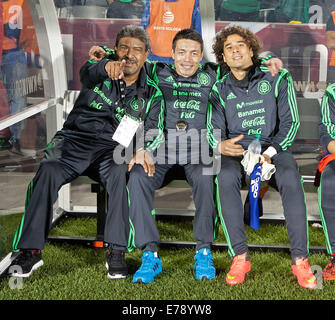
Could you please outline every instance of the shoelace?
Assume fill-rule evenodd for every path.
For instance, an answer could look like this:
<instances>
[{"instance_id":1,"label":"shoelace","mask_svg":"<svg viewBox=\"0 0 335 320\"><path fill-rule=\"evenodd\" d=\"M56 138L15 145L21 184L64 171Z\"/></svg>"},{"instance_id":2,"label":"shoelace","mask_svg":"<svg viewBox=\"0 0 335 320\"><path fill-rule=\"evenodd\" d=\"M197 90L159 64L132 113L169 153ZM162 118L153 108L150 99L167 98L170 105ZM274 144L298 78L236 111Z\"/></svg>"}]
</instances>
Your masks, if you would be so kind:
<instances>
[{"instance_id":1,"label":"shoelace","mask_svg":"<svg viewBox=\"0 0 335 320\"><path fill-rule=\"evenodd\" d=\"M302 262L301 262L296 265L306 270L309 270L310 267L308 261L306 259L302 259Z\"/></svg>"},{"instance_id":2,"label":"shoelace","mask_svg":"<svg viewBox=\"0 0 335 320\"><path fill-rule=\"evenodd\" d=\"M31 258L34 252L39 252L39 250L23 250L19 252L19 254L16 259L16 263L20 264L26 262L27 260L27 259Z\"/></svg>"},{"instance_id":3,"label":"shoelace","mask_svg":"<svg viewBox=\"0 0 335 320\"><path fill-rule=\"evenodd\" d=\"M140 268L141 270L152 269L153 269L154 265L154 264L153 258L150 257L150 255L143 255L142 260L142 264Z\"/></svg>"},{"instance_id":4,"label":"shoelace","mask_svg":"<svg viewBox=\"0 0 335 320\"><path fill-rule=\"evenodd\" d=\"M116 253L118 252L109 251L108 254L109 254L112 261L122 261L122 256L123 256L121 252Z\"/></svg>"},{"instance_id":5,"label":"shoelace","mask_svg":"<svg viewBox=\"0 0 335 320\"><path fill-rule=\"evenodd\" d=\"M193 271L195 271L196 267L206 267L204 268L210 267L214 267L212 262L213 258L211 254L209 253L205 255L203 253L200 257L202 258L198 258L197 257L196 262L193 267Z\"/></svg>"},{"instance_id":6,"label":"shoelace","mask_svg":"<svg viewBox=\"0 0 335 320\"><path fill-rule=\"evenodd\" d=\"M17 262L20 262L26 260L27 256L30 256L31 254L31 252L27 251L20 251L20 252L17 258L16 259Z\"/></svg>"},{"instance_id":7,"label":"shoelace","mask_svg":"<svg viewBox=\"0 0 335 320\"><path fill-rule=\"evenodd\" d=\"M200 259L197 260L197 263L202 266L208 266L212 265L212 261L213 259L211 254L206 254L208 255L202 255Z\"/></svg>"}]
</instances>

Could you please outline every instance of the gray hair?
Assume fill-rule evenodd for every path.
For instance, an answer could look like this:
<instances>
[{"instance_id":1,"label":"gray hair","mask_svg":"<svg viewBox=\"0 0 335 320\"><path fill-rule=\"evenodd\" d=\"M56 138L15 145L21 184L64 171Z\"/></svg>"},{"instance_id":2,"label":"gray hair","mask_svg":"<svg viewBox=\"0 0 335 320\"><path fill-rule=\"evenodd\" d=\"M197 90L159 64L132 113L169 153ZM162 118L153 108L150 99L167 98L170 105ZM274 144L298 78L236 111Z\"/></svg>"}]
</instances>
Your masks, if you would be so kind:
<instances>
[{"instance_id":1,"label":"gray hair","mask_svg":"<svg viewBox=\"0 0 335 320\"><path fill-rule=\"evenodd\" d=\"M143 27L132 25L128 25L121 28L116 36L115 45L117 47L119 42L121 38L127 37L131 37L136 38L143 42L145 45L145 50L146 52L149 48L149 37Z\"/></svg>"}]
</instances>

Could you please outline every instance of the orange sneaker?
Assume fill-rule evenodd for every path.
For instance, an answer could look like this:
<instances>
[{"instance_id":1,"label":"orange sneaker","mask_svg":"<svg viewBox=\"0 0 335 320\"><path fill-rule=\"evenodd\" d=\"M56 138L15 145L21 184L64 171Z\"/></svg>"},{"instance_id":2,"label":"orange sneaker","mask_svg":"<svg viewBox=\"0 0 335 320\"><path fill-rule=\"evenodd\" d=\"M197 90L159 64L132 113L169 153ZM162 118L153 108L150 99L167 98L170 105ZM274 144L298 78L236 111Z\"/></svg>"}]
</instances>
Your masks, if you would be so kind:
<instances>
[{"instance_id":1,"label":"orange sneaker","mask_svg":"<svg viewBox=\"0 0 335 320\"><path fill-rule=\"evenodd\" d=\"M335 256L334 253L331 257L330 261L326 266L323 271L322 274L324 280L335 280Z\"/></svg>"},{"instance_id":2,"label":"orange sneaker","mask_svg":"<svg viewBox=\"0 0 335 320\"><path fill-rule=\"evenodd\" d=\"M248 273L251 269L250 262L251 261L247 260L246 261L247 253L243 253L245 254L238 255L234 257L232 264L228 273L227 274L225 279L227 284L232 285L236 285L244 282L246 273Z\"/></svg>"},{"instance_id":3,"label":"orange sneaker","mask_svg":"<svg viewBox=\"0 0 335 320\"><path fill-rule=\"evenodd\" d=\"M299 258L301 259L296 259L295 264L292 264L292 270L293 274L297 277L298 282L300 286L309 289L313 289L317 286L317 282L316 278L312 272L307 258Z\"/></svg>"}]
</instances>

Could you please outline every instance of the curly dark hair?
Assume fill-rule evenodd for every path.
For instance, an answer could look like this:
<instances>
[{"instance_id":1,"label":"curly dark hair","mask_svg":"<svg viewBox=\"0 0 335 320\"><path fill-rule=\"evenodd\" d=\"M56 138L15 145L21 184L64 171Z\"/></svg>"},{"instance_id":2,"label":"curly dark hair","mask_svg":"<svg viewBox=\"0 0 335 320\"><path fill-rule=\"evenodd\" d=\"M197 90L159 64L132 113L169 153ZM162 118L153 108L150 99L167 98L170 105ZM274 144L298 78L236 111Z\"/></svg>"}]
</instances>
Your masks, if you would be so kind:
<instances>
[{"instance_id":1,"label":"curly dark hair","mask_svg":"<svg viewBox=\"0 0 335 320\"><path fill-rule=\"evenodd\" d=\"M252 61L254 65L257 65L259 62L258 58L260 51L262 48L262 44L258 37L252 32L249 29L238 26L233 26L226 29L223 29L219 32L216 35L214 43L212 47L214 53L216 57L217 62L226 70L230 70L229 66L224 62L223 55L223 46L225 41L227 40L228 36L236 34L240 35L246 42L248 46L252 49L253 53Z\"/></svg>"}]
</instances>

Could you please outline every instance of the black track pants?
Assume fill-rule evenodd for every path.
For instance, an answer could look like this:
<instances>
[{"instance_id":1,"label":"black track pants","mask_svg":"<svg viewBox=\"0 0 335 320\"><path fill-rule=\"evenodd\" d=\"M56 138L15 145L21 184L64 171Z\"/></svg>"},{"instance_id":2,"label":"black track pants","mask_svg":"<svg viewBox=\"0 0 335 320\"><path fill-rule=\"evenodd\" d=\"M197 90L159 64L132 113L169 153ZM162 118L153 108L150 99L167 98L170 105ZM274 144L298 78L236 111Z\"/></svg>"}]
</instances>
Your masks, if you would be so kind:
<instances>
[{"instance_id":1,"label":"black track pants","mask_svg":"<svg viewBox=\"0 0 335 320\"><path fill-rule=\"evenodd\" d=\"M154 201L155 191L161 187L167 172L172 166L168 164L156 164L154 177L149 177L144 171L141 165L134 166L131 172L128 184L130 204L130 209L129 214L135 233L135 244L137 248L153 251L157 250L157 245L161 241L155 220L154 209ZM203 175L203 170L204 166L200 164L188 164L183 166L185 171L186 179L192 188L194 204L196 209L193 228L194 236L197 241L197 250L206 247L210 247L214 237L214 222L216 215L216 211L214 206L213 189L213 175Z\"/></svg>"},{"instance_id":2,"label":"black track pants","mask_svg":"<svg viewBox=\"0 0 335 320\"><path fill-rule=\"evenodd\" d=\"M114 247L124 249L128 246L129 226L129 219L128 202L126 188L126 179L127 165L118 165L113 162L113 148L109 146L99 145L91 141L82 139L68 138L63 135L58 133L48 146L37 173L28 186L25 209L21 222L14 237L12 246L14 251L21 249L43 249L50 228L52 223L53 213L53 205L57 199L59 189L63 185L73 180L82 173L87 172L89 176L100 182L105 188L108 194L108 208L104 236L104 241L112 243Z\"/></svg>"},{"instance_id":3,"label":"black track pants","mask_svg":"<svg viewBox=\"0 0 335 320\"><path fill-rule=\"evenodd\" d=\"M292 258L305 257L308 255L308 239L307 216L304 192L301 181L301 177L298 171L296 162L290 152L281 152L272 158L273 163L276 167L276 173L272 177L280 193L290 242L291 252ZM244 222L243 218L244 214L243 205L240 192L243 173L243 168L240 162L242 157L230 157L222 156L221 170L217 177L216 182L217 192L219 196L218 203L222 216L222 224L229 248L229 253L233 256L241 254L248 250L247 241L244 228Z\"/></svg>"},{"instance_id":4,"label":"black track pants","mask_svg":"<svg viewBox=\"0 0 335 320\"><path fill-rule=\"evenodd\" d=\"M320 181L320 185L318 189L318 194L319 210L324 232L325 233L326 243L327 250L329 254L335 253L335 161L331 161L333 162L328 163L322 173Z\"/></svg>"}]
</instances>

